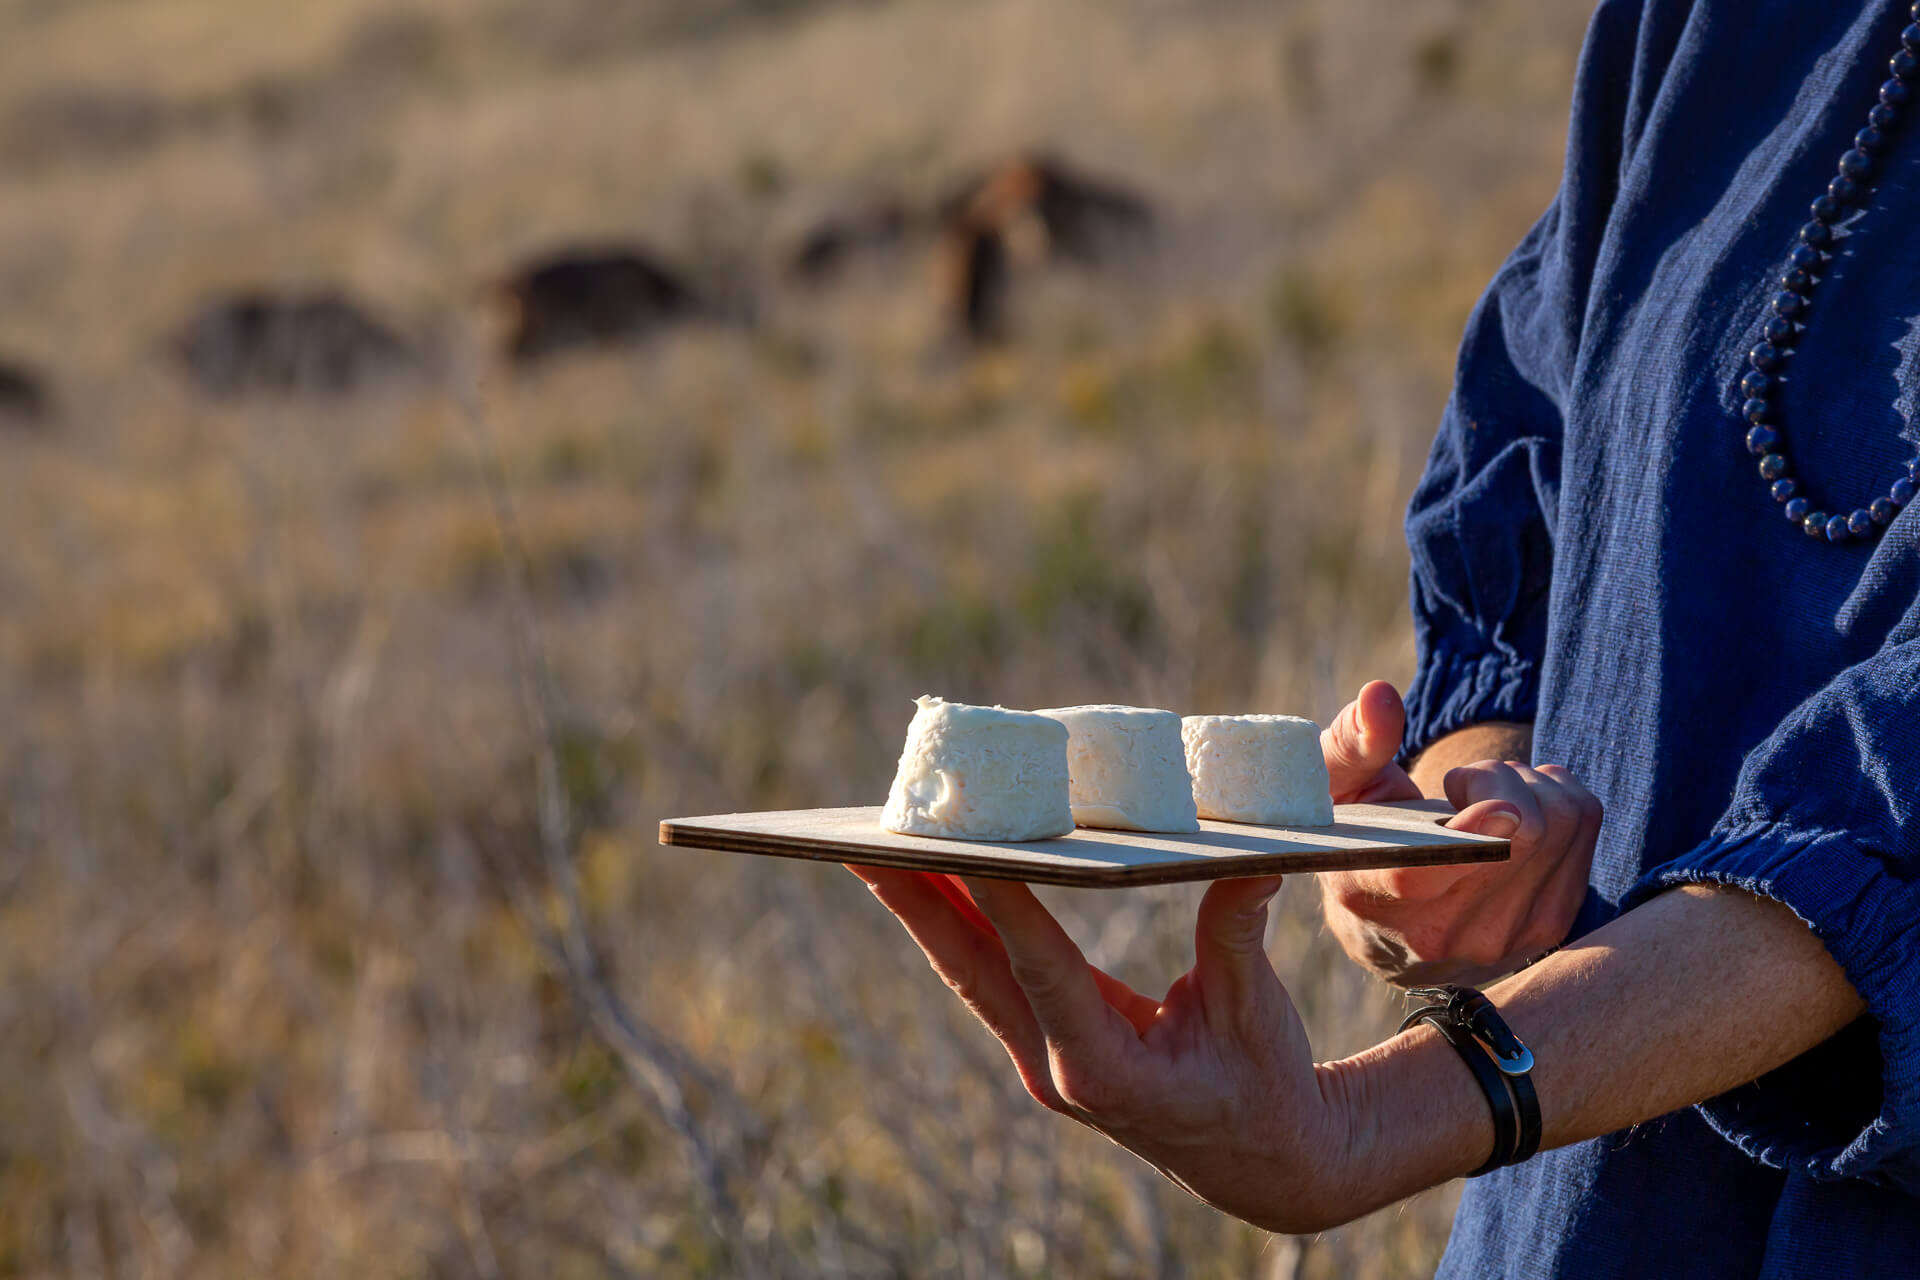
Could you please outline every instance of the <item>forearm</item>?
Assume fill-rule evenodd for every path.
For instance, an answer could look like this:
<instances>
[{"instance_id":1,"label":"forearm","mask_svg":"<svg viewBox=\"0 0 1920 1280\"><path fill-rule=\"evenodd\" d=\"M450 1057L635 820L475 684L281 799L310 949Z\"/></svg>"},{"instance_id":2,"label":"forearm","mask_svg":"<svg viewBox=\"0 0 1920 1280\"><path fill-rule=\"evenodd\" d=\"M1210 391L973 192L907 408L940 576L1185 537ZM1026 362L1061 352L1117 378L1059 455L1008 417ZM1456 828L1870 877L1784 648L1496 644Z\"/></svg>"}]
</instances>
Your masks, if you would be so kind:
<instances>
[{"instance_id":1,"label":"forearm","mask_svg":"<svg viewBox=\"0 0 1920 1280\"><path fill-rule=\"evenodd\" d=\"M1859 1015L1864 1004L1817 938L1783 906L1733 889L1684 888L1664 894L1486 992L1515 1031L1532 1048L1547 1149L1614 1132L1719 1094L1758 1077L1822 1042ZM1321 1070L1323 1090L1338 1097L1353 1118L1351 1204L1356 1215L1477 1167L1493 1148L1491 1113L1469 1070L1439 1035L1423 1026Z\"/></svg>"},{"instance_id":2,"label":"forearm","mask_svg":"<svg viewBox=\"0 0 1920 1280\"><path fill-rule=\"evenodd\" d=\"M1448 770L1485 760L1518 760L1524 762L1531 759L1533 729L1531 723L1489 722L1468 726L1437 739L1415 758L1408 772L1413 783L1429 798L1445 798L1443 780Z\"/></svg>"}]
</instances>

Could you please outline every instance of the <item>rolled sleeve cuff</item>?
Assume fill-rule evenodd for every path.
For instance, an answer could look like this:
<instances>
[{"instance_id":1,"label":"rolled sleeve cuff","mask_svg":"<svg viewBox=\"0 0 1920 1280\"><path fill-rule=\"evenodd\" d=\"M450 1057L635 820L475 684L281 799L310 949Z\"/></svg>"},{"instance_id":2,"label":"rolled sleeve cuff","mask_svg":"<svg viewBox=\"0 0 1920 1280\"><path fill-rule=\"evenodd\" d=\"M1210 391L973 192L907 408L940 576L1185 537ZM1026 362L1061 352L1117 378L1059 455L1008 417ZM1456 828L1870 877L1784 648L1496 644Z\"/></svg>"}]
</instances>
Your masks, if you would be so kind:
<instances>
[{"instance_id":1,"label":"rolled sleeve cuff","mask_svg":"<svg viewBox=\"0 0 1920 1280\"><path fill-rule=\"evenodd\" d=\"M1425 656L1406 694L1407 720L1400 757L1403 766L1439 738L1471 724L1493 721L1531 722L1536 716L1539 683L1536 663L1498 652L1468 653L1437 648Z\"/></svg>"},{"instance_id":2,"label":"rolled sleeve cuff","mask_svg":"<svg viewBox=\"0 0 1920 1280\"><path fill-rule=\"evenodd\" d=\"M1801 1170L1816 1179L1862 1178L1920 1195L1920 887L1840 832L1793 832L1775 823L1726 830L1685 856L1651 870L1631 888L1622 903L1623 911L1666 889L1689 883L1723 884L1786 904L1819 937L1866 1003L1879 1042L1879 1112L1862 1125L1851 1119L1836 1124L1833 1111L1816 1105L1846 1091L1849 1066L1868 1090L1872 1074L1859 1060L1873 1057L1864 1022L1781 1070L1778 1082L1771 1076L1700 1105L1710 1124L1747 1153L1768 1166ZM1858 1048L1849 1058L1846 1041Z\"/></svg>"}]
</instances>

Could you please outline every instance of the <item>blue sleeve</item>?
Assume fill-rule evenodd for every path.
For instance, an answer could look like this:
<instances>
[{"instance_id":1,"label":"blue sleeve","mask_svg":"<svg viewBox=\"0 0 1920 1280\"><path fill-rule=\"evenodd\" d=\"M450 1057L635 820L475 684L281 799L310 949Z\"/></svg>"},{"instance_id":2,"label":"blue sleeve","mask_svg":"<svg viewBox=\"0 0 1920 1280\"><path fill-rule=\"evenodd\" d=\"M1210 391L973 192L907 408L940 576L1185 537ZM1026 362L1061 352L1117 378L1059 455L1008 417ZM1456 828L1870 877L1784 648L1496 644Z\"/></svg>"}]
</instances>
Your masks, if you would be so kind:
<instances>
[{"instance_id":1,"label":"blue sleeve","mask_svg":"<svg viewBox=\"0 0 1920 1280\"><path fill-rule=\"evenodd\" d=\"M1418 662L1407 696L1408 720L1402 755L1409 759L1438 737L1471 723L1490 720L1530 721L1535 717L1553 563L1564 405L1578 357L1589 288L1623 170L1663 73L1676 19L1651 18L1639 0L1608 0L1595 14L1576 79L1563 180L1554 201L1492 281L1469 320L1459 353L1454 389L1406 519Z\"/></svg>"},{"instance_id":2,"label":"blue sleeve","mask_svg":"<svg viewBox=\"0 0 1920 1280\"><path fill-rule=\"evenodd\" d=\"M1702 881L1735 886L1782 902L1811 926L1868 1005L1868 1016L1840 1036L1762 1080L1702 1105L1709 1122L1758 1160L1823 1179L1862 1177L1920 1195L1920 603L1915 604L1891 643L1872 658L1849 669L1793 712L1744 762L1731 805L1705 844L1647 873L1626 895L1626 909L1671 886Z\"/></svg>"},{"instance_id":3,"label":"blue sleeve","mask_svg":"<svg viewBox=\"0 0 1920 1280\"><path fill-rule=\"evenodd\" d=\"M1455 384L1423 476L1410 502L1406 526L1418 664L1406 697L1408 716L1403 752L1409 758L1439 737L1470 723L1489 720L1532 721L1546 631L1561 439L1560 371L1552 367L1554 344L1541 341L1540 320L1551 305L1544 297L1543 258L1560 222L1557 201L1500 271L1474 311L1462 344Z\"/></svg>"}]
</instances>

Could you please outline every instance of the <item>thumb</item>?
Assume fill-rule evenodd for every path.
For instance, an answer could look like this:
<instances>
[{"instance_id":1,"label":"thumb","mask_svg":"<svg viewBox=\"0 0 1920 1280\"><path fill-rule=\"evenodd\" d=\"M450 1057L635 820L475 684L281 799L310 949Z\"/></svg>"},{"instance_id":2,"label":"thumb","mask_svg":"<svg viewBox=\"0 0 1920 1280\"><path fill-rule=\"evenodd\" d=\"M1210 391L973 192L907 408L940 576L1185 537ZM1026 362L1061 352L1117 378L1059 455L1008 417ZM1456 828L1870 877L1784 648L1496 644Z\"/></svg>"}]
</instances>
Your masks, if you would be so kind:
<instances>
[{"instance_id":1,"label":"thumb","mask_svg":"<svg viewBox=\"0 0 1920 1280\"><path fill-rule=\"evenodd\" d=\"M1195 936L1196 974L1209 1017L1236 1018L1263 1007L1269 994L1281 986L1264 949L1269 904L1281 886L1281 876L1219 880L1209 886L1200 903Z\"/></svg>"},{"instance_id":2,"label":"thumb","mask_svg":"<svg viewBox=\"0 0 1920 1280\"><path fill-rule=\"evenodd\" d=\"M1392 762L1400 747L1405 724L1405 707L1395 686L1385 681L1373 681L1364 686L1321 735L1323 754L1329 771L1331 792L1336 798L1347 797L1361 790Z\"/></svg>"}]
</instances>

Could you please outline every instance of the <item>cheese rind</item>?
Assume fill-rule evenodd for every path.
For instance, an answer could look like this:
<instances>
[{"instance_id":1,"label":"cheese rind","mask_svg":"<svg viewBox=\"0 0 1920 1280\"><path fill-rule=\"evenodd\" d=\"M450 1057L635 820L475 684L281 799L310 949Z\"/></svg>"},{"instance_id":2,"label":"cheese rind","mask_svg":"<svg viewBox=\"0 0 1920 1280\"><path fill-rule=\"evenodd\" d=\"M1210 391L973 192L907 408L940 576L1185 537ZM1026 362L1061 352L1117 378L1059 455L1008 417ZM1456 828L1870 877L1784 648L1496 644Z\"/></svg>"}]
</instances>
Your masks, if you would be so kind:
<instances>
[{"instance_id":1,"label":"cheese rind","mask_svg":"<svg viewBox=\"0 0 1920 1280\"><path fill-rule=\"evenodd\" d=\"M925 695L919 699L881 821L883 828L897 833L955 839L1020 842L1066 835L1075 828L1069 801L1066 728L1057 721L1032 713L954 703Z\"/></svg>"},{"instance_id":2,"label":"cheese rind","mask_svg":"<svg viewBox=\"0 0 1920 1280\"><path fill-rule=\"evenodd\" d=\"M1114 705L1092 705L1041 710L1037 713L1065 724L1069 735L1067 751L1072 815L1079 826L1158 832L1197 832L1200 828L1182 740L1180 717L1169 711Z\"/></svg>"},{"instance_id":3,"label":"cheese rind","mask_svg":"<svg viewBox=\"0 0 1920 1280\"><path fill-rule=\"evenodd\" d=\"M1303 827L1332 825L1334 818L1329 776L1320 745L1320 729L1313 721L1293 716L1247 715L1243 716L1188 716L1182 721L1182 734L1198 812L1202 818L1267 825Z\"/></svg>"}]
</instances>

